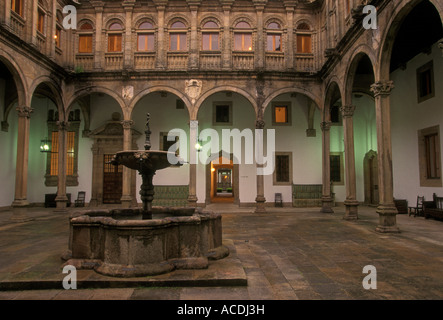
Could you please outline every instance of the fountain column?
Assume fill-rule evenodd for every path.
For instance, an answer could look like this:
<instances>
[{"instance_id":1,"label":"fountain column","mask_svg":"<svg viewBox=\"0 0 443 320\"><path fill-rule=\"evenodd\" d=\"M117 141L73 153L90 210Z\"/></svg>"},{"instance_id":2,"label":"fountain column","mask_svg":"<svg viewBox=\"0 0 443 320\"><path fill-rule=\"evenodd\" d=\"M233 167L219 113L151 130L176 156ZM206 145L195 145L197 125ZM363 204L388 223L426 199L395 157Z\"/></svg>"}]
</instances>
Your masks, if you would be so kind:
<instances>
[{"instance_id":1,"label":"fountain column","mask_svg":"<svg viewBox=\"0 0 443 320\"><path fill-rule=\"evenodd\" d=\"M132 169L125 167L123 167L123 172L122 195L121 202L123 208L127 208L131 207L132 203L131 185ZM132 142L132 126L134 125L134 121L130 120L122 120L121 123L123 127L123 151L127 151L131 150Z\"/></svg>"},{"instance_id":2,"label":"fountain column","mask_svg":"<svg viewBox=\"0 0 443 320\"><path fill-rule=\"evenodd\" d=\"M190 123L190 174L188 204L189 206L194 207L197 205L196 187L197 179L197 163L198 159L196 150L195 145L197 141L198 133L198 120L191 120Z\"/></svg>"},{"instance_id":3,"label":"fountain column","mask_svg":"<svg viewBox=\"0 0 443 320\"><path fill-rule=\"evenodd\" d=\"M260 141L256 141L256 148L261 148L261 150L256 150L256 153L259 158L255 160L257 169L256 171L257 187L256 206L255 213L266 213L265 205L266 199L264 195L264 178L263 174L258 174L263 168L263 146L264 144L263 133L256 135L256 139L260 139ZM256 129L263 130L265 126L265 122L260 119L256 121Z\"/></svg>"},{"instance_id":4,"label":"fountain column","mask_svg":"<svg viewBox=\"0 0 443 320\"><path fill-rule=\"evenodd\" d=\"M58 128L58 146L59 150L58 155L58 182L56 202L56 212L65 212L66 210L68 199L66 193L66 180L67 158L67 134L69 126L69 123L64 121L57 122Z\"/></svg>"}]
</instances>

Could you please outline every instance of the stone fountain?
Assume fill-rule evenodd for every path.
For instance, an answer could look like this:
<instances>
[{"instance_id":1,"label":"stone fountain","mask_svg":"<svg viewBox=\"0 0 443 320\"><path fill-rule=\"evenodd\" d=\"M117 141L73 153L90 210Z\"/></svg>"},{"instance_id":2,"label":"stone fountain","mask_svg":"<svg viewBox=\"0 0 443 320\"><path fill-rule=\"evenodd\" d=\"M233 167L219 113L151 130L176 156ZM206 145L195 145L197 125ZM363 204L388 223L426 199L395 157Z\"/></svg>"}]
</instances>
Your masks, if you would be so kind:
<instances>
[{"instance_id":1,"label":"stone fountain","mask_svg":"<svg viewBox=\"0 0 443 320\"><path fill-rule=\"evenodd\" d=\"M172 152L160 151L152 151L150 140L150 115L147 114L146 137L144 150L118 152L110 163L114 165L122 165L139 172L142 177L142 183L140 193L143 204L142 208L119 209L109 210L86 210L73 213L70 217L70 230L69 249L65 257L67 261L64 265L73 265L78 269L93 269L100 274L121 277L135 277L156 275L172 271L176 269L196 269L207 268L210 260L216 260L221 259L229 255L229 249L222 244L222 230L221 215L215 212L189 207L178 208L166 207L153 207L154 191L153 178L156 171L171 167L171 161L183 166L183 161Z\"/></svg>"}]
</instances>

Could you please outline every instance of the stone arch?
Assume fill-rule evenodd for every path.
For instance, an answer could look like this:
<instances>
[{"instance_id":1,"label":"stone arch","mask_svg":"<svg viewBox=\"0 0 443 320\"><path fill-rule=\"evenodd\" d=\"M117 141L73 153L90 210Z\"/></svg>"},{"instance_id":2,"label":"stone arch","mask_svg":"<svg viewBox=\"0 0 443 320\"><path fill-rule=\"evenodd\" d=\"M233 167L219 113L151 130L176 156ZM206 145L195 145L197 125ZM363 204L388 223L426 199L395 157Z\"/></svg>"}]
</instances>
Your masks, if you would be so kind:
<instances>
[{"instance_id":1,"label":"stone arch","mask_svg":"<svg viewBox=\"0 0 443 320\"><path fill-rule=\"evenodd\" d=\"M347 67L345 74L345 91L343 94L344 100L350 103L352 100L352 91L356 74L357 69L361 60L366 56L371 61L372 71L375 78L375 58L371 49L366 45L364 44L357 47L351 55L350 62ZM367 94L370 88L368 88Z\"/></svg>"},{"instance_id":2,"label":"stone arch","mask_svg":"<svg viewBox=\"0 0 443 320\"><path fill-rule=\"evenodd\" d=\"M199 27L202 28L206 23L211 21L215 22L218 26L220 28L224 27L223 26L222 20L214 14L208 14L204 16L203 16L200 23Z\"/></svg>"},{"instance_id":3,"label":"stone arch","mask_svg":"<svg viewBox=\"0 0 443 320\"><path fill-rule=\"evenodd\" d=\"M91 94L94 93L101 93L106 94L113 98L115 100L116 100L120 107L125 118L127 112L125 112L126 110L125 105L126 105L123 99L114 91L105 87L101 87L97 86L98 87L87 87L79 90L66 100L66 104L65 104L67 107L66 111L66 115L69 115L70 110L71 110L73 105L76 100Z\"/></svg>"},{"instance_id":4,"label":"stone arch","mask_svg":"<svg viewBox=\"0 0 443 320\"><path fill-rule=\"evenodd\" d=\"M143 14L138 16L134 19L133 28L138 29L141 24L145 22L147 22L151 23L156 29L158 26L156 19L154 19L154 17L150 15Z\"/></svg>"},{"instance_id":5,"label":"stone arch","mask_svg":"<svg viewBox=\"0 0 443 320\"><path fill-rule=\"evenodd\" d=\"M219 86L221 87L216 87L209 90L202 94L195 104L191 114L191 120L196 120L197 118L198 113L201 106L206 99L212 95L217 93L227 91L231 91L239 94L248 100L251 104L255 112L257 118L258 112L258 108L257 103L253 96L243 89L231 86Z\"/></svg>"},{"instance_id":6,"label":"stone arch","mask_svg":"<svg viewBox=\"0 0 443 320\"><path fill-rule=\"evenodd\" d=\"M235 29L236 25L241 22L245 22L249 24L252 30L256 28L254 24L253 20L243 14L242 14L235 16L232 20L231 24L231 28Z\"/></svg>"},{"instance_id":7,"label":"stone arch","mask_svg":"<svg viewBox=\"0 0 443 320\"><path fill-rule=\"evenodd\" d=\"M78 23L78 30L80 30L80 28L83 24L88 23L92 26L94 31L95 31L96 27L95 28L94 18L91 16L84 16Z\"/></svg>"},{"instance_id":8,"label":"stone arch","mask_svg":"<svg viewBox=\"0 0 443 320\"><path fill-rule=\"evenodd\" d=\"M343 102L343 92L339 83L338 79L334 76L329 82L327 86L326 85L325 98L325 102L323 107L322 120L322 121L326 122L330 120L330 107L332 103L335 99L341 99Z\"/></svg>"},{"instance_id":9,"label":"stone arch","mask_svg":"<svg viewBox=\"0 0 443 320\"><path fill-rule=\"evenodd\" d=\"M303 16L296 20L294 20L294 29L295 27L296 31L300 31L299 30L297 30L298 26L302 24L307 24L305 25L309 26L309 31L311 31L311 32L315 30L314 25L315 25L308 17L304 16Z\"/></svg>"},{"instance_id":10,"label":"stone arch","mask_svg":"<svg viewBox=\"0 0 443 320\"><path fill-rule=\"evenodd\" d=\"M186 28L190 28L191 24L189 20L189 18L182 14L175 13L175 14L167 19L166 24L168 30L171 28L172 24L179 21L185 24Z\"/></svg>"},{"instance_id":11,"label":"stone arch","mask_svg":"<svg viewBox=\"0 0 443 320\"><path fill-rule=\"evenodd\" d=\"M122 16L118 15L114 15L110 17L106 18L103 24L105 30L109 30L109 27L114 23L119 23L122 27L122 31L126 30L125 29L125 20Z\"/></svg>"},{"instance_id":12,"label":"stone arch","mask_svg":"<svg viewBox=\"0 0 443 320\"><path fill-rule=\"evenodd\" d=\"M58 110L59 114L60 120L68 120L64 118L66 118L63 98L62 91L60 85L48 76L40 76L34 80L30 87L30 100L40 85L46 85L50 89L52 96L47 98L53 98L55 104Z\"/></svg>"},{"instance_id":13,"label":"stone arch","mask_svg":"<svg viewBox=\"0 0 443 320\"><path fill-rule=\"evenodd\" d=\"M283 88L276 91L269 95L266 99L263 105L264 110L262 111L264 112L272 101L273 100L277 97L283 94L288 93L298 93L302 94L306 96L313 101L319 110L321 110L321 99L312 93L304 89L300 88L289 87L287 88Z\"/></svg>"},{"instance_id":14,"label":"stone arch","mask_svg":"<svg viewBox=\"0 0 443 320\"><path fill-rule=\"evenodd\" d=\"M290 27L280 18L282 17L272 15L266 18L263 25L265 30L266 30L268 25L273 22L278 23L280 26L280 30L282 30L282 31Z\"/></svg>"},{"instance_id":15,"label":"stone arch","mask_svg":"<svg viewBox=\"0 0 443 320\"><path fill-rule=\"evenodd\" d=\"M390 18L386 24L386 28L381 37L380 49L378 54L377 61L378 68L375 71L375 80L389 80L390 74L390 65L392 53L395 42L394 40L402 25L402 23L417 5L426 0L405 0L397 2L391 2L396 4L396 5L391 12ZM443 21L443 4L438 0L428 0L435 8L439 14L441 20Z\"/></svg>"},{"instance_id":16,"label":"stone arch","mask_svg":"<svg viewBox=\"0 0 443 320\"><path fill-rule=\"evenodd\" d=\"M151 93L158 92L166 92L174 94L184 102L188 111L188 115L190 116L191 115L192 105L188 98L187 98L185 94L184 94L178 90L171 87L165 86L158 86L154 87L148 88L142 91L134 97L130 104L128 108L128 112L127 117L124 118L128 120L132 118L132 114L134 109L136 105L142 98Z\"/></svg>"},{"instance_id":17,"label":"stone arch","mask_svg":"<svg viewBox=\"0 0 443 320\"><path fill-rule=\"evenodd\" d=\"M28 86L26 82L26 79L22 71L14 59L7 53L0 48L0 62L4 64L12 75L15 85L17 89L17 100L19 106L30 106L30 99L28 93Z\"/></svg>"}]
</instances>

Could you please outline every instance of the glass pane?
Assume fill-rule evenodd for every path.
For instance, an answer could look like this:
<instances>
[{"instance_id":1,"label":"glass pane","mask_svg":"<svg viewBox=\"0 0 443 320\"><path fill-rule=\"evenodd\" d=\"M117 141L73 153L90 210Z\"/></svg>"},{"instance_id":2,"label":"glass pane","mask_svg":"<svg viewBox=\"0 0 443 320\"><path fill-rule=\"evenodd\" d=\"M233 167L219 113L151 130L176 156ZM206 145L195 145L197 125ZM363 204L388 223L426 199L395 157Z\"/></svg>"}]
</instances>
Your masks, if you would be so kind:
<instances>
[{"instance_id":1,"label":"glass pane","mask_svg":"<svg viewBox=\"0 0 443 320\"><path fill-rule=\"evenodd\" d=\"M93 28L91 24L87 22L86 22L82 24L80 28L82 30L92 30Z\"/></svg>"},{"instance_id":2,"label":"glass pane","mask_svg":"<svg viewBox=\"0 0 443 320\"><path fill-rule=\"evenodd\" d=\"M203 27L204 28L218 28L218 26L215 22L211 21L207 22Z\"/></svg>"},{"instance_id":3,"label":"glass pane","mask_svg":"<svg viewBox=\"0 0 443 320\"><path fill-rule=\"evenodd\" d=\"M147 22L143 22L139 27L139 29L153 29L153 25L151 23Z\"/></svg>"},{"instance_id":4,"label":"glass pane","mask_svg":"<svg viewBox=\"0 0 443 320\"><path fill-rule=\"evenodd\" d=\"M252 35L250 34L245 34L244 37L244 50L247 51L252 51Z\"/></svg>"},{"instance_id":5,"label":"glass pane","mask_svg":"<svg viewBox=\"0 0 443 320\"><path fill-rule=\"evenodd\" d=\"M234 50L237 51L241 51L242 49L242 34L237 33L235 34L234 35Z\"/></svg>"},{"instance_id":6,"label":"glass pane","mask_svg":"<svg viewBox=\"0 0 443 320\"><path fill-rule=\"evenodd\" d=\"M268 35L267 38L267 51L274 51L273 42L273 37L272 35Z\"/></svg>"},{"instance_id":7,"label":"glass pane","mask_svg":"<svg viewBox=\"0 0 443 320\"><path fill-rule=\"evenodd\" d=\"M178 49L178 34L171 34L170 37L170 50L173 51L177 51Z\"/></svg>"},{"instance_id":8,"label":"glass pane","mask_svg":"<svg viewBox=\"0 0 443 320\"><path fill-rule=\"evenodd\" d=\"M155 40L154 35L155 34L151 34L147 35L147 50L150 51L154 51Z\"/></svg>"},{"instance_id":9,"label":"glass pane","mask_svg":"<svg viewBox=\"0 0 443 320\"><path fill-rule=\"evenodd\" d=\"M219 50L219 35L215 33L216 34L212 34L212 48L210 49L215 50Z\"/></svg>"},{"instance_id":10,"label":"glass pane","mask_svg":"<svg viewBox=\"0 0 443 320\"><path fill-rule=\"evenodd\" d=\"M275 40L275 51L279 51L283 50L281 48L281 37L280 35L276 35L274 36Z\"/></svg>"},{"instance_id":11,"label":"glass pane","mask_svg":"<svg viewBox=\"0 0 443 320\"><path fill-rule=\"evenodd\" d=\"M202 41L202 50L206 51L210 50L210 34L203 34Z\"/></svg>"},{"instance_id":12,"label":"glass pane","mask_svg":"<svg viewBox=\"0 0 443 320\"><path fill-rule=\"evenodd\" d=\"M179 37L180 38L179 45L179 51L186 51L187 49L187 38L186 34L180 34Z\"/></svg>"},{"instance_id":13,"label":"glass pane","mask_svg":"<svg viewBox=\"0 0 443 320\"><path fill-rule=\"evenodd\" d=\"M177 29L186 28L185 24L181 22L176 22L172 24L171 27L173 29Z\"/></svg>"},{"instance_id":14,"label":"glass pane","mask_svg":"<svg viewBox=\"0 0 443 320\"><path fill-rule=\"evenodd\" d=\"M147 35L141 34L139 34L138 37L138 51L147 51Z\"/></svg>"},{"instance_id":15,"label":"glass pane","mask_svg":"<svg viewBox=\"0 0 443 320\"><path fill-rule=\"evenodd\" d=\"M280 25L278 23L272 22L274 23L270 23L268 26L268 29L278 29L276 30L280 29Z\"/></svg>"},{"instance_id":16,"label":"glass pane","mask_svg":"<svg viewBox=\"0 0 443 320\"><path fill-rule=\"evenodd\" d=\"M122 28L120 24L118 23L113 23L109 28L109 30L121 30Z\"/></svg>"},{"instance_id":17,"label":"glass pane","mask_svg":"<svg viewBox=\"0 0 443 320\"><path fill-rule=\"evenodd\" d=\"M236 28L249 29L250 27L250 26L247 22L241 21L243 22L239 22L236 26Z\"/></svg>"}]
</instances>

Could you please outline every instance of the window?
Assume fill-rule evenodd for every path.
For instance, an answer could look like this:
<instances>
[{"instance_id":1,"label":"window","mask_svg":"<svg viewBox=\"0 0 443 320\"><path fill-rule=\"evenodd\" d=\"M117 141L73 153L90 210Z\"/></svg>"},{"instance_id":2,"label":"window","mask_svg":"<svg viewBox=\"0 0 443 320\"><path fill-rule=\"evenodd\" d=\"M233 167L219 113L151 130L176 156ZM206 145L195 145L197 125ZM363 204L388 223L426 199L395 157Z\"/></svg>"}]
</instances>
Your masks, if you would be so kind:
<instances>
[{"instance_id":1,"label":"window","mask_svg":"<svg viewBox=\"0 0 443 320\"><path fill-rule=\"evenodd\" d=\"M92 47L93 41L93 28L91 24L87 22L85 22L80 26L79 31L79 45L78 52L81 53L92 53L93 49L93 45Z\"/></svg>"},{"instance_id":2,"label":"window","mask_svg":"<svg viewBox=\"0 0 443 320\"><path fill-rule=\"evenodd\" d=\"M310 27L305 23L301 23L297 28L297 53L312 53L312 37Z\"/></svg>"},{"instance_id":3,"label":"window","mask_svg":"<svg viewBox=\"0 0 443 320\"><path fill-rule=\"evenodd\" d=\"M156 49L154 49L155 45L155 37L154 28L152 24L148 22L144 22L139 26L139 30L137 34L137 51L143 52L152 52Z\"/></svg>"},{"instance_id":4,"label":"window","mask_svg":"<svg viewBox=\"0 0 443 320\"><path fill-rule=\"evenodd\" d=\"M330 178L332 182L336 185L344 185L343 154L342 152L331 152L330 155Z\"/></svg>"},{"instance_id":5,"label":"window","mask_svg":"<svg viewBox=\"0 0 443 320\"><path fill-rule=\"evenodd\" d=\"M37 30L42 34L44 34L44 30L45 14L39 7L38 11L37 24Z\"/></svg>"},{"instance_id":6,"label":"window","mask_svg":"<svg viewBox=\"0 0 443 320\"><path fill-rule=\"evenodd\" d=\"M274 126L283 125L291 125L291 103L289 102L274 102L272 105L272 123Z\"/></svg>"},{"instance_id":7,"label":"window","mask_svg":"<svg viewBox=\"0 0 443 320\"><path fill-rule=\"evenodd\" d=\"M273 177L273 181L274 185L292 185L292 153L276 152L275 157L275 168Z\"/></svg>"},{"instance_id":8,"label":"window","mask_svg":"<svg viewBox=\"0 0 443 320\"><path fill-rule=\"evenodd\" d=\"M418 132L419 148L419 161L420 183L422 187L442 187L441 172L441 159L439 130L439 126L429 127Z\"/></svg>"},{"instance_id":9,"label":"window","mask_svg":"<svg viewBox=\"0 0 443 320\"><path fill-rule=\"evenodd\" d=\"M265 49L269 52L281 52L282 50L281 36L280 25L277 23L273 22L268 25L267 30L268 28L267 39L267 49Z\"/></svg>"},{"instance_id":10,"label":"window","mask_svg":"<svg viewBox=\"0 0 443 320\"><path fill-rule=\"evenodd\" d=\"M118 23L114 23L109 26L108 40L108 52L121 52L122 50L122 26Z\"/></svg>"},{"instance_id":11,"label":"window","mask_svg":"<svg viewBox=\"0 0 443 320\"><path fill-rule=\"evenodd\" d=\"M11 0L11 9L16 13L21 16L23 16L23 1L25 0Z\"/></svg>"},{"instance_id":12,"label":"window","mask_svg":"<svg viewBox=\"0 0 443 320\"><path fill-rule=\"evenodd\" d=\"M54 37L55 43L57 48L61 49L61 42L62 24L61 19L59 15L60 14L57 14L56 21L56 29Z\"/></svg>"},{"instance_id":13,"label":"window","mask_svg":"<svg viewBox=\"0 0 443 320\"><path fill-rule=\"evenodd\" d=\"M251 28L249 24L245 22L241 22L236 25L234 35L234 50L237 51L252 51L253 49L252 38L252 33Z\"/></svg>"},{"instance_id":14,"label":"window","mask_svg":"<svg viewBox=\"0 0 443 320\"><path fill-rule=\"evenodd\" d=\"M214 22L213 21L209 21L203 26L202 39L202 50L205 51L217 51L220 49L219 44L219 29L218 25Z\"/></svg>"},{"instance_id":15,"label":"window","mask_svg":"<svg viewBox=\"0 0 443 320\"><path fill-rule=\"evenodd\" d=\"M427 100L435 96L434 80L433 61L430 62L421 67L417 71L417 83L418 101L419 103Z\"/></svg>"},{"instance_id":16,"label":"window","mask_svg":"<svg viewBox=\"0 0 443 320\"><path fill-rule=\"evenodd\" d=\"M67 186L78 186L78 145L80 122L80 110L70 111L69 120L70 124L66 142L67 147L66 160L66 166ZM47 156L47 162L45 180L45 186L57 186L58 182L59 166L59 133L57 124L58 116L58 112L54 112L54 110L48 110L48 132L51 139L51 152Z\"/></svg>"},{"instance_id":17,"label":"window","mask_svg":"<svg viewBox=\"0 0 443 320\"><path fill-rule=\"evenodd\" d=\"M216 102L214 103L213 120L213 124L216 125L232 125L232 102Z\"/></svg>"},{"instance_id":18,"label":"window","mask_svg":"<svg viewBox=\"0 0 443 320\"><path fill-rule=\"evenodd\" d=\"M170 48L169 46L170 51L187 51L187 32L185 24L181 22L176 22L171 25L171 29L170 36Z\"/></svg>"},{"instance_id":19,"label":"window","mask_svg":"<svg viewBox=\"0 0 443 320\"><path fill-rule=\"evenodd\" d=\"M330 109L330 120L332 125L341 125L342 123L342 116L340 110L340 106L336 104L334 104Z\"/></svg>"}]
</instances>

